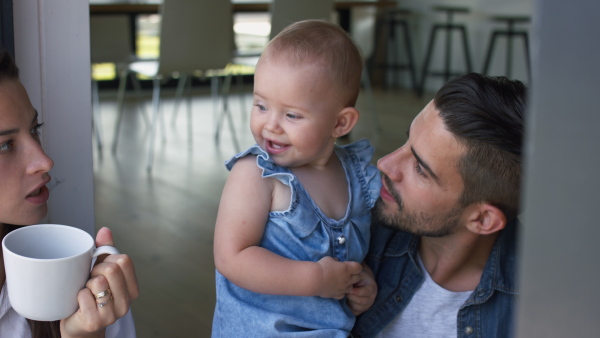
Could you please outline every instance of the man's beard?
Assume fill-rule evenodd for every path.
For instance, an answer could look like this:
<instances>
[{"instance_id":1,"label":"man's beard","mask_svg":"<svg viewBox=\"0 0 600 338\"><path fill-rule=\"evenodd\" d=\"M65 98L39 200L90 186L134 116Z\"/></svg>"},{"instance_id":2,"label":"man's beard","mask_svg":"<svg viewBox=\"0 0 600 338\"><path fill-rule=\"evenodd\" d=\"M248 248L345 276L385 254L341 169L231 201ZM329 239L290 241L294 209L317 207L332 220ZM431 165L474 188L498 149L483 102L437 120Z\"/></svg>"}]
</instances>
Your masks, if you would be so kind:
<instances>
[{"instance_id":1,"label":"man's beard","mask_svg":"<svg viewBox=\"0 0 600 338\"><path fill-rule=\"evenodd\" d=\"M384 214L385 202L379 197L372 211L372 223L386 227L391 229L398 230L420 236L435 237L443 237L449 235L458 226L459 218L462 208L455 206L451 211L444 215L430 214L426 214L423 212L412 212L405 209L404 205L399 193L393 189L393 183L388 176L382 174L386 188L397 204L397 209L394 214Z\"/></svg>"}]
</instances>

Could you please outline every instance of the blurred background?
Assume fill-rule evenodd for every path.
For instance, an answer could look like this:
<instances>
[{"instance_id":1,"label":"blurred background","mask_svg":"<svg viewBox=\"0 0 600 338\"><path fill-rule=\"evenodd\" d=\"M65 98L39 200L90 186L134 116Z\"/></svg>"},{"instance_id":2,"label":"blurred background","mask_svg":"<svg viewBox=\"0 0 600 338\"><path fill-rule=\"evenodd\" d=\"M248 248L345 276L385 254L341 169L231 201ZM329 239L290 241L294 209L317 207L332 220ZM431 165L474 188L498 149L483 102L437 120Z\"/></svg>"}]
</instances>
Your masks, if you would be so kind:
<instances>
[{"instance_id":1,"label":"blurred background","mask_svg":"<svg viewBox=\"0 0 600 338\"><path fill-rule=\"evenodd\" d=\"M523 301L520 308L519 333L522 337L596 336L600 331L595 315L593 291L600 280L592 268L599 257L594 241L598 236L592 212L600 188L592 170L600 164L595 146L600 140L592 122L599 120L593 100L598 84L599 25L594 14L600 10L597 2L566 3L556 0L374 0L368 1L294 0L201 0L91 0L87 3L57 0L50 5L36 0L2 1L2 45L13 49L31 99L45 120L43 145L56 162L49 219L54 222L77 225L91 232L105 225L113 230L118 248L134 257L142 296L132 305L139 337L209 337L215 298L212 246L214 224L222 187L228 174L222 162L254 143L248 125L255 62L270 38L288 23L311 17L333 21L348 31L362 50L366 69L357 106L362 118L344 143L367 137L377 149L373 161L403 145L409 124L448 78L472 71L521 80L531 88L531 111L528 133L524 226L522 240Z\"/></svg>"}]
</instances>

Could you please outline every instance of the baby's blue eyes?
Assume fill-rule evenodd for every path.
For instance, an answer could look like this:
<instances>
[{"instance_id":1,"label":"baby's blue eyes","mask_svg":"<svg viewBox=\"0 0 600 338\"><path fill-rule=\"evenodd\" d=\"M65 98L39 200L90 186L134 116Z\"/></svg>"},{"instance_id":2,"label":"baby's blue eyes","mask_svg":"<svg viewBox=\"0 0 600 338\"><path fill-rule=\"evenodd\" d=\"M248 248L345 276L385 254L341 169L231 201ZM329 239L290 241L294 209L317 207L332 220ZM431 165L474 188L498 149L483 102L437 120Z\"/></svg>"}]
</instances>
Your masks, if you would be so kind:
<instances>
[{"instance_id":1,"label":"baby's blue eyes","mask_svg":"<svg viewBox=\"0 0 600 338\"><path fill-rule=\"evenodd\" d=\"M287 118L293 120L301 119L301 116L294 113L286 113L285 116ZM258 108L259 111L264 112L268 111L268 110L264 105L258 104L254 104L254 106Z\"/></svg>"}]
</instances>

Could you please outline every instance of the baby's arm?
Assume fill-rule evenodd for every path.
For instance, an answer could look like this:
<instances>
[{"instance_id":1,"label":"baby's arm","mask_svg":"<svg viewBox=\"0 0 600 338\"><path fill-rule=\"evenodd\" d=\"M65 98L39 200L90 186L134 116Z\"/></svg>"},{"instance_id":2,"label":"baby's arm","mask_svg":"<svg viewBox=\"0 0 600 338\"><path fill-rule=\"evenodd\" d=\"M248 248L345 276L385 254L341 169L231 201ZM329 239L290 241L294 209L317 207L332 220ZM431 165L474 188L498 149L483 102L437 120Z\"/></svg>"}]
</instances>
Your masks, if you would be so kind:
<instances>
[{"instance_id":1,"label":"baby's arm","mask_svg":"<svg viewBox=\"0 0 600 338\"><path fill-rule=\"evenodd\" d=\"M214 250L215 264L218 271L233 283L248 290L259 293L278 295L317 296L340 299L352 289L352 285L359 281L362 268L358 262L340 262L330 257L325 257L318 262L298 261L285 258L259 246L271 207L275 179L266 179L261 177L261 169L256 166L255 157L251 156L240 159L231 170L222 194L215 229Z\"/></svg>"}]
</instances>

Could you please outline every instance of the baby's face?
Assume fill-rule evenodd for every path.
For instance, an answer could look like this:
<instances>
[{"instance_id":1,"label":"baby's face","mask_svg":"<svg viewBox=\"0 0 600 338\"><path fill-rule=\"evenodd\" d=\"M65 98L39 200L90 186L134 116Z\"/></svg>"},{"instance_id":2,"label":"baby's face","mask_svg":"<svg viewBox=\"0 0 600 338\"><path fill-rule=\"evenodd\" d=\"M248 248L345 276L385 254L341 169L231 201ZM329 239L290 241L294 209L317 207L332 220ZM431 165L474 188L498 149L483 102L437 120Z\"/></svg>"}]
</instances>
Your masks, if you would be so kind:
<instances>
[{"instance_id":1,"label":"baby's face","mask_svg":"<svg viewBox=\"0 0 600 338\"><path fill-rule=\"evenodd\" d=\"M337 115L344 107L335 91L327 74L322 68L314 65L301 66L266 59L261 61L256 71L254 79L254 99L251 117L251 129L256 142L263 149L268 152L275 162L279 166L294 167L305 165L319 165L326 162L332 154L333 148L333 142L336 136L334 130L337 120Z\"/></svg>"}]
</instances>

